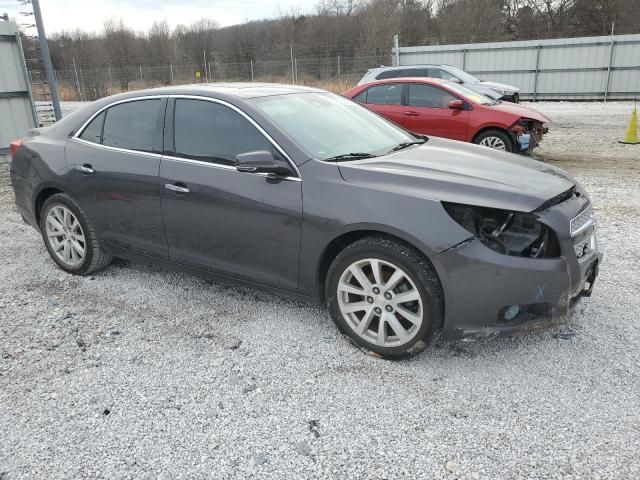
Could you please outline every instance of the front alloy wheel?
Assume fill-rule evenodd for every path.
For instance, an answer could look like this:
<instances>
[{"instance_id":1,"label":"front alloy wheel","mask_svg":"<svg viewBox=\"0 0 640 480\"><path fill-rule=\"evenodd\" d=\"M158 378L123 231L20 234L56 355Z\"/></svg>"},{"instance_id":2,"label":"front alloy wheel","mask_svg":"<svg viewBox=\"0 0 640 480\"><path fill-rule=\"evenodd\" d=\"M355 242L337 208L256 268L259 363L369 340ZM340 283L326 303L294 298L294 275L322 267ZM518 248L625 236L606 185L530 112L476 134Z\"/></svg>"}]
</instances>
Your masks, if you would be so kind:
<instances>
[{"instance_id":1,"label":"front alloy wheel","mask_svg":"<svg viewBox=\"0 0 640 480\"><path fill-rule=\"evenodd\" d=\"M442 326L443 296L438 276L427 258L408 244L395 239L383 236L373 236L357 240L339 253L330 266L325 285L327 307L332 318L340 330L354 343L364 350L381 357L395 359L417 354L429 344L435 331Z\"/></svg>"},{"instance_id":2,"label":"front alloy wheel","mask_svg":"<svg viewBox=\"0 0 640 480\"><path fill-rule=\"evenodd\" d=\"M513 140L508 136L506 132L503 131L497 130L489 130L482 133L474 139L474 143L494 149L509 152L513 152L514 148Z\"/></svg>"},{"instance_id":3,"label":"front alloy wheel","mask_svg":"<svg viewBox=\"0 0 640 480\"><path fill-rule=\"evenodd\" d=\"M391 347L406 344L416 335L422 325L423 301L419 292L411 278L399 267L389 262L374 258L367 258L353 263L343 272L338 285L338 302L341 314L352 330L364 340L381 347Z\"/></svg>"}]
</instances>

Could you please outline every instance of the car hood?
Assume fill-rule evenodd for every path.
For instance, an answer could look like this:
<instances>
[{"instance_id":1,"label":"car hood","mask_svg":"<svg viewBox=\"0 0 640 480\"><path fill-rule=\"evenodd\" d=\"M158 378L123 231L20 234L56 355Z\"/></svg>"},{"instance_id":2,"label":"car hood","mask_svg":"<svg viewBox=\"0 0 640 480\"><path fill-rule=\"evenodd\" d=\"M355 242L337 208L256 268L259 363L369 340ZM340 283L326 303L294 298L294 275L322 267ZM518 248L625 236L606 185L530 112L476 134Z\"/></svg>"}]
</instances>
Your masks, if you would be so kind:
<instances>
[{"instance_id":1,"label":"car hood","mask_svg":"<svg viewBox=\"0 0 640 480\"><path fill-rule=\"evenodd\" d=\"M495 105L485 105L485 107L494 110L509 114L519 118L528 118L548 124L552 122L550 118L538 111L532 108L518 104L503 101Z\"/></svg>"},{"instance_id":2,"label":"car hood","mask_svg":"<svg viewBox=\"0 0 640 480\"><path fill-rule=\"evenodd\" d=\"M393 191L439 201L443 201L523 212L531 212L550 199L572 188L576 184L571 176L562 170L541 162L471 144L433 137L426 144L377 158L338 163L339 169L345 181L379 190Z\"/></svg>"},{"instance_id":3,"label":"car hood","mask_svg":"<svg viewBox=\"0 0 640 480\"><path fill-rule=\"evenodd\" d=\"M495 89L506 90L510 92L520 92L519 88L514 86L495 82L486 81L482 81L481 84L489 87L490 88Z\"/></svg>"}]
</instances>

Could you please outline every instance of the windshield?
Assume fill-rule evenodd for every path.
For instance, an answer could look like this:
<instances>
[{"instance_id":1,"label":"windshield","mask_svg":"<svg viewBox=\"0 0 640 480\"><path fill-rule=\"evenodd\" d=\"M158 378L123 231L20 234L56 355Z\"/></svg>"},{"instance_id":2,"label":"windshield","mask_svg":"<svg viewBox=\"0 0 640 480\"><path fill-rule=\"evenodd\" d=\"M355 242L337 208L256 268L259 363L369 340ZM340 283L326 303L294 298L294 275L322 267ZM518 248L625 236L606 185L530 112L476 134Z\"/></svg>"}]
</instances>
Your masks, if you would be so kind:
<instances>
[{"instance_id":1,"label":"windshield","mask_svg":"<svg viewBox=\"0 0 640 480\"><path fill-rule=\"evenodd\" d=\"M450 66L446 66L446 70L457 77L465 83L477 83L481 81L469 73L468 73L458 68Z\"/></svg>"},{"instance_id":2,"label":"windshield","mask_svg":"<svg viewBox=\"0 0 640 480\"><path fill-rule=\"evenodd\" d=\"M322 160L358 153L357 157L363 157L367 155L376 156L388 153L400 145L416 141L416 137L356 103L340 96L328 93L300 93L249 99L250 103L286 133L304 149L316 158Z\"/></svg>"},{"instance_id":3,"label":"windshield","mask_svg":"<svg viewBox=\"0 0 640 480\"><path fill-rule=\"evenodd\" d=\"M447 88L448 88L454 92L459 94L467 99L473 103L484 105L493 105L496 103L491 99L468 88L452 82L446 84Z\"/></svg>"}]
</instances>

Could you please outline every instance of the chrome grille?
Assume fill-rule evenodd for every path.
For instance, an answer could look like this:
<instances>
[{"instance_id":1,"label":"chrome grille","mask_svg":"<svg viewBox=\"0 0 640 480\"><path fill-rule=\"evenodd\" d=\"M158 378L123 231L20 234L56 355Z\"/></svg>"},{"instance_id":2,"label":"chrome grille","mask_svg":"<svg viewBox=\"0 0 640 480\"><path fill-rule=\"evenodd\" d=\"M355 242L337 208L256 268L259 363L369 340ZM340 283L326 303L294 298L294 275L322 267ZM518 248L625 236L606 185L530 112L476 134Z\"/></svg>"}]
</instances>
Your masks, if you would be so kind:
<instances>
[{"instance_id":1,"label":"chrome grille","mask_svg":"<svg viewBox=\"0 0 640 480\"><path fill-rule=\"evenodd\" d=\"M575 236L579 233L587 228L593 224L595 219L592 207L589 206L570 221L570 230L571 236Z\"/></svg>"}]
</instances>

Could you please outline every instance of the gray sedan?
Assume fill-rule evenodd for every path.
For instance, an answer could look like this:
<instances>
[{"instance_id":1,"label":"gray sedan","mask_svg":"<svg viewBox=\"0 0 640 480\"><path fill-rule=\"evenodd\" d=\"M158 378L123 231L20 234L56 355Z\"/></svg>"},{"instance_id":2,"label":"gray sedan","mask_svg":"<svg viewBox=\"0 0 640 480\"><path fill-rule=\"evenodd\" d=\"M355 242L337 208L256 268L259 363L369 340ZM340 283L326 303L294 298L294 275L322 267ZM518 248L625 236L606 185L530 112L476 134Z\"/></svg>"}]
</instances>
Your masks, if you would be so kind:
<instances>
[{"instance_id":1,"label":"gray sedan","mask_svg":"<svg viewBox=\"0 0 640 480\"><path fill-rule=\"evenodd\" d=\"M396 358L418 353L436 337L471 338L533 330L566 319L572 304L591 293L599 265L593 212L585 190L564 171L535 161L455 141L413 135L354 102L320 90L279 85L225 84L154 89L105 98L78 110L50 128L34 130L25 139L12 143L11 176L18 208L26 222L40 231L51 258L67 273L86 275L106 266L113 257L148 262L326 304L334 323L359 347L382 357Z\"/></svg>"}]
</instances>

